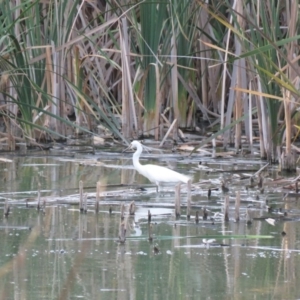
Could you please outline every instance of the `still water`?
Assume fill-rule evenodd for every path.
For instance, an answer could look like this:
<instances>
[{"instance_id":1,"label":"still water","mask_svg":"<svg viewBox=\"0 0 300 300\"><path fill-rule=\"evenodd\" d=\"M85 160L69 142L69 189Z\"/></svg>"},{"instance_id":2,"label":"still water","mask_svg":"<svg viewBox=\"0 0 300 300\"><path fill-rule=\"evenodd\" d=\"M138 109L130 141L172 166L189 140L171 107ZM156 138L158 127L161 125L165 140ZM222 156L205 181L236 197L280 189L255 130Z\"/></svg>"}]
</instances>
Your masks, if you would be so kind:
<instances>
[{"instance_id":1,"label":"still water","mask_svg":"<svg viewBox=\"0 0 300 300\"><path fill-rule=\"evenodd\" d=\"M295 197L283 198L282 189L270 184L256 201L257 188L245 190L245 184L230 185L230 222L224 222L221 215L224 197L220 189L212 191L212 197L208 200L207 193L208 186L218 185L225 173L233 174L233 162L238 173L242 169L252 174L263 166L265 162L231 159L207 160L207 166L219 172L209 172L198 167L198 158L178 160L171 156L161 161L156 158L153 163L170 166L184 174L193 176L193 183L205 182L192 191L192 217L187 221L184 208L180 219L174 218L174 192L168 186L163 193L156 195L154 187L132 169L130 155L85 155L73 157L58 157L45 152L26 157L8 157L13 161L0 163L0 202L3 210L6 198L11 205L10 214L6 219L1 212L0 231L0 299L195 299L300 299L300 251L299 200ZM127 238L125 244L118 243L121 204L128 206L133 199L137 205L134 217L126 214ZM78 205L69 199L78 198L78 180L82 180L88 196L88 210L86 214L80 213ZM291 218L289 222L278 221L273 226L259 217L266 216L277 218L280 209L286 211ZM241 191L241 220L237 223L234 219L234 201L236 189ZM97 181L101 182L102 196L99 215L94 212L94 195ZM194 219L195 211L206 207L209 214L207 221L201 219L197 225ZM37 211L36 206L37 191L40 186L44 210ZM148 209L152 215L153 242L149 242ZM247 206L254 219L251 225L246 224L245 214ZM266 200L275 209L269 214L264 204ZM267 176L276 177L276 170L269 169ZM145 191L135 190L136 186L145 186ZM145 156L142 163L148 162L151 157ZM216 239L210 245L206 242L211 238ZM187 199L183 190L182 203ZM109 195L109 191L117 193Z\"/></svg>"}]
</instances>

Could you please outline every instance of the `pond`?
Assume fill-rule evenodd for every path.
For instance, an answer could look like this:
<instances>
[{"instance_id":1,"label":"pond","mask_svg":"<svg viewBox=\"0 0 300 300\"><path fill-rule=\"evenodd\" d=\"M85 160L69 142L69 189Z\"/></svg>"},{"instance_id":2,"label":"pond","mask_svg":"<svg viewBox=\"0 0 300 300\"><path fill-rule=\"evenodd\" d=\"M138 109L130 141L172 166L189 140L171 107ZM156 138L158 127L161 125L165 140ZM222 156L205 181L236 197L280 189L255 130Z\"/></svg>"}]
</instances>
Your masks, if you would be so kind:
<instances>
[{"instance_id":1,"label":"pond","mask_svg":"<svg viewBox=\"0 0 300 300\"><path fill-rule=\"evenodd\" d=\"M295 299L300 297L297 279L300 275L300 214L298 196L294 191L284 195L283 185L273 180L279 177L276 166L264 169L265 185L263 192L256 186L248 186L249 178L267 163L253 157L230 157L212 158L168 153L161 155L144 154L141 162L163 165L193 177L191 219L186 218L186 188L182 187L181 200L182 206L180 218L176 218L174 211L174 188L168 185L157 195L155 187L132 168L131 153L98 151L94 154L84 154L44 152L30 153L26 156L8 155L0 157L11 160L0 162L2 183L0 187L0 200L3 213L7 204L11 210L6 218L2 212L0 227L0 299L7 299L224 299ZM81 179L87 198L87 213L80 213L78 184ZM125 206L126 243L118 243L122 204ZM237 190L240 194L240 222L235 221L235 201ZM95 212L96 185L99 180L101 195L99 213ZM229 194L229 221L224 221L224 200ZM220 187L224 177L229 183L229 192L225 194ZM135 215L128 215L128 207L133 200L135 204ZM41 197L41 209L37 210L38 189ZM196 211L200 216L199 223L194 222ZM267 218L276 220L274 225L267 222ZM151 214L151 226L148 221L148 210ZM153 239L149 242L149 229ZM211 197L207 196L211 188ZM204 209L208 216L204 217Z\"/></svg>"}]
</instances>

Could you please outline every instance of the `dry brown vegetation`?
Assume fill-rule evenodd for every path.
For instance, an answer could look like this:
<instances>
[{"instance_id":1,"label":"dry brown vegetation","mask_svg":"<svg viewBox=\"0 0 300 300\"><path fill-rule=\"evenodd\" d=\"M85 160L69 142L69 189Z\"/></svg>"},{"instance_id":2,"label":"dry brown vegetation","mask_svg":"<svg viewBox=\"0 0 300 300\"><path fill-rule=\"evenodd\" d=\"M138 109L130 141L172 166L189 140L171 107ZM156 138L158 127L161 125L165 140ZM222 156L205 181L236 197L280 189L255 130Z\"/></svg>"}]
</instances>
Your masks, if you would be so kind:
<instances>
[{"instance_id":1,"label":"dry brown vegetation","mask_svg":"<svg viewBox=\"0 0 300 300\"><path fill-rule=\"evenodd\" d=\"M37 140L48 140L67 137L71 134L83 132L101 133L99 128L105 127L119 139L125 140L151 134L156 139L162 139L172 125L172 137L176 139L178 127L192 129L210 125L217 134L222 134L224 147L233 142L237 150L241 147L241 135L245 134L249 144L253 145L253 135L259 136L261 157L276 161L283 152L280 147L285 144L287 157L292 153L291 143L298 133L297 129L299 88L299 50L298 1L218 1L205 2L198 0L141 1L129 0L69 1L6 1L0 3L1 12L0 69L2 140L13 150L16 142L33 143Z\"/></svg>"}]
</instances>

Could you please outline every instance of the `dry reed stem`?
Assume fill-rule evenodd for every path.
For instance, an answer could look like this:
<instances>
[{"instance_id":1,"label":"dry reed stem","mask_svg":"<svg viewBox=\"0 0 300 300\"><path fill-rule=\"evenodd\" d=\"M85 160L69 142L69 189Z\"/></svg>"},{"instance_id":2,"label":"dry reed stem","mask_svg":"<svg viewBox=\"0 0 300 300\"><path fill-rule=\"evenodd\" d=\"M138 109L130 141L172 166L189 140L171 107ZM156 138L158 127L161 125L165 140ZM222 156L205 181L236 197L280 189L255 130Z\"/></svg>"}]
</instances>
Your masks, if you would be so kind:
<instances>
[{"instance_id":1,"label":"dry reed stem","mask_svg":"<svg viewBox=\"0 0 300 300\"><path fill-rule=\"evenodd\" d=\"M41 186L39 182L38 184L38 194L37 199L38 197L37 202L37 210L40 210L41 208L41 190L40 192Z\"/></svg>"},{"instance_id":2,"label":"dry reed stem","mask_svg":"<svg viewBox=\"0 0 300 300\"><path fill-rule=\"evenodd\" d=\"M135 215L135 201L133 201L130 203L129 210L129 215Z\"/></svg>"},{"instance_id":3,"label":"dry reed stem","mask_svg":"<svg viewBox=\"0 0 300 300\"><path fill-rule=\"evenodd\" d=\"M155 115L155 121L154 119L155 125L155 129L154 133L155 139L157 142L159 139L159 119L161 103L162 103L160 85L160 74L158 65L157 63L153 66L155 66L156 82L156 96Z\"/></svg>"},{"instance_id":4,"label":"dry reed stem","mask_svg":"<svg viewBox=\"0 0 300 300\"><path fill-rule=\"evenodd\" d=\"M81 179L79 182L79 206L80 212L83 212L84 208L83 207L83 183Z\"/></svg>"},{"instance_id":5,"label":"dry reed stem","mask_svg":"<svg viewBox=\"0 0 300 300\"><path fill-rule=\"evenodd\" d=\"M152 222L151 221L151 213L149 209L148 211L148 223Z\"/></svg>"},{"instance_id":6,"label":"dry reed stem","mask_svg":"<svg viewBox=\"0 0 300 300\"><path fill-rule=\"evenodd\" d=\"M235 209L235 221L238 222L240 221L240 191L236 191Z\"/></svg>"},{"instance_id":7,"label":"dry reed stem","mask_svg":"<svg viewBox=\"0 0 300 300\"><path fill-rule=\"evenodd\" d=\"M121 220L124 220L125 214L125 207L124 203L122 203L120 212L121 218Z\"/></svg>"},{"instance_id":8,"label":"dry reed stem","mask_svg":"<svg viewBox=\"0 0 300 300\"><path fill-rule=\"evenodd\" d=\"M99 213L100 199L100 191L101 183L102 182L98 181L96 187L96 192L95 207L95 212L98 213Z\"/></svg>"},{"instance_id":9,"label":"dry reed stem","mask_svg":"<svg viewBox=\"0 0 300 300\"><path fill-rule=\"evenodd\" d=\"M153 227L151 223L148 223L148 239L151 243L153 240Z\"/></svg>"},{"instance_id":10,"label":"dry reed stem","mask_svg":"<svg viewBox=\"0 0 300 300\"><path fill-rule=\"evenodd\" d=\"M189 180L187 184L187 219L190 219L191 213L191 180Z\"/></svg>"},{"instance_id":11,"label":"dry reed stem","mask_svg":"<svg viewBox=\"0 0 300 300\"><path fill-rule=\"evenodd\" d=\"M123 221L121 221L119 229L119 242L121 243L125 243L126 239L126 229L125 222Z\"/></svg>"},{"instance_id":12,"label":"dry reed stem","mask_svg":"<svg viewBox=\"0 0 300 300\"><path fill-rule=\"evenodd\" d=\"M127 138L133 135L133 128L137 128L137 120L134 107L134 102L133 89L131 79L130 67L129 44L128 28L127 23L127 18L121 18L122 26L119 26L120 30L120 45L121 49L122 69L122 129L123 135Z\"/></svg>"},{"instance_id":13,"label":"dry reed stem","mask_svg":"<svg viewBox=\"0 0 300 300\"><path fill-rule=\"evenodd\" d=\"M198 224L199 222L199 211L196 211L195 216L195 223Z\"/></svg>"},{"instance_id":14,"label":"dry reed stem","mask_svg":"<svg viewBox=\"0 0 300 300\"><path fill-rule=\"evenodd\" d=\"M180 193L181 185L180 183L175 186L175 217L180 217L181 213L180 198Z\"/></svg>"},{"instance_id":15,"label":"dry reed stem","mask_svg":"<svg viewBox=\"0 0 300 300\"><path fill-rule=\"evenodd\" d=\"M10 212L10 207L8 203L8 199L6 197L5 201L4 210L4 216L7 217L8 217L8 216Z\"/></svg>"},{"instance_id":16,"label":"dry reed stem","mask_svg":"<svg viewBox=\"0 0 300 300\"><path fill-rule=\"evenodd\" d=\"M85 193L84 196L84 213L87 213L87 193Z\"/></svg>"},{"instance_id":17,"label":"dry reed stem","mask_svg":"<svg viewBox=\"0 0 300 300\"><path fill-rule=\"evenodd\" d=\"M174 128L177 121L177 119L174 119L174 120L171 125L164 137L159 146L160 147L162 147L170 133L173 129Z\"/></svg>"},{"instance_id":18,"label":"dry reed stem","mask_svg":"<svg viewBox=\"0 0 300 300\"><path fill-rule=\"evenodd\" d=\"M229 195L226 195L224 202L224 221L227 222L229 221Z\"/></svg>"}]
</instances>

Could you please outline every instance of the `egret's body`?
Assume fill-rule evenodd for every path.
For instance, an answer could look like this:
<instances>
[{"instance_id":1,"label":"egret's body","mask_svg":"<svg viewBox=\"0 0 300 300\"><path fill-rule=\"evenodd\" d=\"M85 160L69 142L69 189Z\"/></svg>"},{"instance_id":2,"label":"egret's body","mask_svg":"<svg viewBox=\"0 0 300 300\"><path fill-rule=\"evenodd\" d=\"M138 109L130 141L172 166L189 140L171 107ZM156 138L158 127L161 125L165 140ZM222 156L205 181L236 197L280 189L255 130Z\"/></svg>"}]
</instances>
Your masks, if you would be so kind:
<instances>
[{"instance_id":1,"label":"egret's body","mask_svg":"<svg viewBox=\"0 0 300 300\"><path fill-rule=\"evenodd\" d=\"M131 148L136 149L135 153L133 155L133 164L135 169L141 174L147 178L152 182L156 184L157 188L157 191L160 184L161 183L187 183L190 179L189 177L181 174L165 167L154 165L149 164L145 165L140 164L139 159L141 154L143 150L141 143L137 141L133 141L130 146Z\"/></svg>"}]
</instances>

